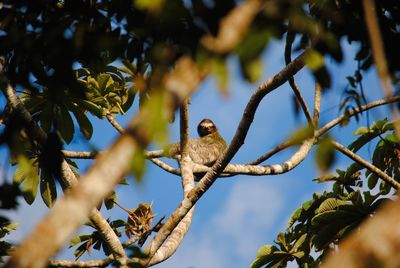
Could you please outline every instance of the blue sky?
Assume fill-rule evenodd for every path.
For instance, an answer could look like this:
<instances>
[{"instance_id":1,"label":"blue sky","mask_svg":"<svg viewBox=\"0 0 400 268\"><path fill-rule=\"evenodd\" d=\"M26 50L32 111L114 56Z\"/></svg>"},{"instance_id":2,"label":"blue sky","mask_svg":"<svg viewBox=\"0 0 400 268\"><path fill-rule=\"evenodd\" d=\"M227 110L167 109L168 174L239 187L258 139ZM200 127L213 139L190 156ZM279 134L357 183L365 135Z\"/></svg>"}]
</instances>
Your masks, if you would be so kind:
<instances>
[{"instance_id":1,"label":"blue sky","mask_svg":"<svg viewBox=\"0 0 400 268\"><path fill-rule=\"evenodd\" d=\"M192 225L177 253L158 267L248 267L260 246L273 241L279 231L283 231L292 212L317 191L321 192L328 187L311 181L319 174L314 163L314 156L312 152L305 161L292 171L282 175L253 177L243 175L218 180L197 204ZM221 133L227 141L231 140L239 123L245 106L258 84L249 84L242 80L235 58L229 60L230 79L229 96L222 96L212 78L205 81L194 95L190 107L190 136L197 137L196 126L201 119L210 118L216 123ZM241 163L253 160L289 137L294 130L305 123L301 113L299 119L294 116L292 104L292 92L287 83L267 96L261 103L244 144L232 162ZM117 191L119 203L128 208L135 208L139 202L153 202L153 210L158 216L156 220L163 215L169 215L177 206L182 198L180 178L166 173L149 162L143 182L139 184L133 182L128 186L118 186ZM339 66L327 58L327 63L333 78L332 89L323 95L320 126L339 115L338 104L347 82L345 77L354 73L356 63L352 61L356 47L346 46L345 53L347 60ZM31 207L22 202L19 211L9 213L11 218L20 222L20 229L8 238L13 241L20 241L47 210L39 197ZM284 67L283 50L285 44L273 41L263 55L264 71L263 81ZM95 131L91 143L100 149L105 148L119 135L106 121L93 118ZM314 86L310 72L304 68L295 78L311 109ZM374 70L363 75L367 97L370 101L383 97ZM357 129L357 124L352 123L345 128L337 128L329 133L335 138L347 146L354 137L350 134ZM281 163L290 157L295 149L289 149L268 160L265 164ZM102 210L106 217L126 219L127 215L117 207L110 211ZM77 150L88 150L88 145L77 137L66 149ZM179 123L177 119L170 129L170 142L179 140ZM369 113L371 122L387 115L387 109L375 109ZM334 168L345 168L350 162L347 158L338 156ZM127 123L134 110L125 116L117 116L117 120L123 125ZM65 250L56 258L73 259L71 251ZM81 165L80 173L86 169L90 160L76 161ZM4 160L6 154L4 147L0 152ZM369 160L368 152L364 151L362 156ZM94 252L92 257L100 258L101 254ZM359 124L366 125L365 115ZM84 255L83 260L92 258Z\"/></svg>"}]
</instances>

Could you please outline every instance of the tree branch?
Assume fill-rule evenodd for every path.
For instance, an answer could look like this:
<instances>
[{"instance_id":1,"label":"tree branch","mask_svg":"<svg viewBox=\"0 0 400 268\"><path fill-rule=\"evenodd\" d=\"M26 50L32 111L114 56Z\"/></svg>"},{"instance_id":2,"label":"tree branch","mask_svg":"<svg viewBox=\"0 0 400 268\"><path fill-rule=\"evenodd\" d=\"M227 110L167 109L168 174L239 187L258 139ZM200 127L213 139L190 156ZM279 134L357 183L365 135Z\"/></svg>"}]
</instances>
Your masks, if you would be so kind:
<instances>
[{"instance_id":1,"label":"tree branch","mask_svg":"<svg viewBox=\"0 0 400 268\"><path fill-rule=\"evenodd\" d=\"M384 48L382 36L379 27L378 18L377 20L375 1L373 0L363 0L363 5L367 28L371 45L372 52L373 58L377 68L378 75L380 79L381 85L385 95L387 98L392 97L394 92L387 64ZM398 111L395 106L391 106L390 109L393 119L396 136L400 139L400 121Z\"/></svg>"},{"instance_id":2,"label":"tree branch","mask_svg":"<svg viewBox=\"0 0 400 268\"><path fill-rule=\"evenodd\" d=\"M193 190L192 189L178 207L167 220L163 226L145 250L146 254L151 257L160 247L169 235L171 232L190 210L199 199L211 186L215 181L218 176L243 144L249 128L252 122L257 108L262 99L269 93L283 84L292 76L304 67L304 52L277 74L259 86L250 99L246 107L234 137L229 146L221 157L204 176Z\"/></svg>"},{"instance_id":3,"label":"tree branch","mask_svg":"<svg viewBox=\"0 0 400 268\"><path fill-rule=\"evenodd\" d=\"M322 136L324 134L332 128L338 124L357 114L375 107L387 104L393 103L400 100L400 96L392 96L394 97L390 97L375 101L371 102L368 104L364 105L359 108L350 111L332 120L319 129L317 130L316 135L318 137Z\"/></svg>"},{"instance_id":4,"label":"tree branch","mask_svg":"<svg viewBox=\"0 0 400 268\"><path fill-rule=\"evenodd\" d=\"M399 190L400 188L400 183L399 183L394 179L388 175L383 171L370 163L348 149L346 147L335 141L332 141L333 146L339 151L361 165L365 167L370 171L378 176L383 180L390 184L391 186L397 190Z\"/></svg>"},{"instance_id":5,"label":"tree branch","mask_svg":"<svg viewBox=\"0 0 400 268\"><path fill-rule=\"evenodd\" d=\"M146 132L147 115L152 112L143 108L133 119L127 128L126 133L122 134L109 149L98 157L87 173L82 176L77 185L64 195L41 221L28 237L13 251L5 267L43 267L50 257L54 255L65 243L69 238L86 220L91 211L120 181L127 174L130 169L133 156L149 143L149 136ZM204 77L205 73L200 71L189 57L184 56L179 59L174 70L165 76L162 94L166 101L161 108L168 114L172 114L181 102L193 92ZM152 94L160 93L156 91ZM44 230L47 235L43 235ZM37 241L41 241L38 245Z\"/></svg>"},{"instance_id":6,"label":"tree branch","mask_svg":"<svg viewBox=\"0 0 400 268\"><path fill-rule=\"evenodd\" d=\"M47 267L82 267L80 268L87 267L105 267L112 263L112 261L115 259L111 258L107 258L103 259L86 261L69 261L63 260L49 261L49 266Z\"/></svg>"},{"instance_id":7,"label":"tree branch","mask_svg":"<svg viewBox=\"0 0 400 268\"><path fill-rule=\"evenodd\" d=\"M67 158L85 159L93 159L100 153L95 151L91 152L79 152L66 150L62 150L63 155Z\"/></svg>"},{"instance_id":8,"label":"tree branch","mask_svg":"<svg viewBox=\"0 0 400 268\"><path fill-rule=\"evenodd\" d=\"M301 93L299 88L296 83L293 76L289 78L289 84L293 91L296 97L296 98L300 105L309 124L311 126L313 122L310 111L304 98ZM295 37L294 33L290 30L288 29L286 37L285 50L284 54L285 56L285 62L287 66L292 60L291 59L292 42L293 43Z\"/></svg>"},{"instance_id":9,"label":"tree branch","mask_svg":"<svg viewBox=\"0 0 400 268\"><path fill-rule=\"evenodd\" d=\"M20 101L11 85L7 84L6 88L2 88L2 90L12 108L14 113L22 119L26 127L27 132L29 136L40 144L46 143L47 135L34 121L32 117ZM91 211L90 219L102 236L105 241L106 242L117 259L123 259L127 257L118 238L108 223L97 209L95 208ZM64 158L61 164L61 182L63 186L70 189L76 185L78 181L74 173ZM60 224L64 224L61 221Z\"/></svg>"},{"instance_id":10,"label":"tree branch","mask_svg":"<svg viewBox=\"0 0 400 268\"><path fill-rule=\"evenodd\" d=\"M274 170L273 166L265 166L261 168L257 165L268 159L277 153L289 147L293 146L293 143L288 139L257 159L246 164L228 164L223 171L226 176L230 176L238 174L255 175L262 175L275 174L274 171L269 171L269 169ZM320 128L316 132L315 137L318 138L330 130L330 129L351 117L364 111L380 106L396 102L400 100L400 96L394 96L392 97L374 101L367 104L358 109L353 110L346 114L343 114L327 123L327 124ZM158 162L158 159L154 159L151 157L158 157L162 156L163 152L162 150L158 150L154 151L146 151L145 153L146 157L150 158L154 163L166 171L176 175L181 175L180 170L172 167L162 162ZM195 174L208 172L212 168L194 163L193 170ZM72 157L81 155L84 156L94 154L91 152L79 152L63 151L67 157Z\"/></svg>"},{"instance_id":11,"label":"tree branch","mask_svg":"<svg viewBox=\"0 0 400 268\"><path fill-rule=\"evenodd\" d=\"M123 133L124 132L124 128L117 122L112 114L108 111L106 111L106 117L109 122L119 133Z\"/></svg>"},{"instance_id":12,"label":"tree branch","mask_svg":"<svg viewBox=\"0 0 400 268\"><path fill-rule=\"evenodd\" d=\"M188 129L189 125L188 121L189 115L188 108L188 104L186 100L180 107L180 129L181 153L182 157L179 161L182 173L182 184L184 195L184 197L193 189L194 185L194 178L192 170L192 162L189 155L189 149L188 142L189 138ZM189 212L178 224L174 229L165 242L157 251L154 255L149 262L149 266L157 264L167 259L175 253L189 229L191 224L194 211L194 206Z\"/></svg>"},{"instance_id":13,"label":"tree branch","mask_svg":"<svg viewBox=\"0 0 400 268\"><path fill-rule=\"evenodd\" d=\"M218 35L215 37L211 35L207 35L201 38L200 41L203 46L209 50L218 53L227 53L231 51L238 45L242 38L247 32L251 23L257 14L260 10L263 1L257 0L250 0L242 3L237 6L230 11L220 22L219 28Z\"/></svg>"}]
</instances>

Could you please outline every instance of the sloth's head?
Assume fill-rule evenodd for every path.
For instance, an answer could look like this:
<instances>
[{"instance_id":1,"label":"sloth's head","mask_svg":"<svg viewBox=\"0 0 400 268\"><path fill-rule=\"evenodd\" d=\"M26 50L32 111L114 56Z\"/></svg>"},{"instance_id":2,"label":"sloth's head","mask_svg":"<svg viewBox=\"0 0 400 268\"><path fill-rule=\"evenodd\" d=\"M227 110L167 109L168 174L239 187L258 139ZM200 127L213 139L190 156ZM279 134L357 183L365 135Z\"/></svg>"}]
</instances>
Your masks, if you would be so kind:
<instances>
[{"instance_id":1,"label":"sloth's head","mask_svg":"<svg viewBox=\"0 0 400 268\"><path fill-rule=\"evenodd\" d=\"M208 119L203 119L198 125L197 130L200 137L203 137L210 134L214 133L218 131L216 126L212 120Z\"/></svg>"}]
</instances>

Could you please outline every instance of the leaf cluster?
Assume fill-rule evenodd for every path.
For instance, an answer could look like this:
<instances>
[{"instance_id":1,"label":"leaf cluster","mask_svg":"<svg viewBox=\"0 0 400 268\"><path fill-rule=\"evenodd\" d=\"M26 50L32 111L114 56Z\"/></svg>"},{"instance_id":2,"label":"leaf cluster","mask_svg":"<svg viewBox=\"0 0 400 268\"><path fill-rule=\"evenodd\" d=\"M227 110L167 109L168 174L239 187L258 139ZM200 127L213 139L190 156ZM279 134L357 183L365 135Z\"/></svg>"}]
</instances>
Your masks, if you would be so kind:
<instances>
[{"instance_id":1,"label":"leaf cluster","mask_svg":"<svg viewBox=\"0 0 400 268\"><path fill-rule=\"evenodd\" d=\"M372 216L380 205L384 202L390 202L394 194L392 186L364 167L357 163L353 163L345 170L337 169L335 174L322 175L314 180L320 183L330 183L332 187L329 191L314 194L312 199L302 204L298 209L294 211L289 220L287 229L278 235L274 244L265 245L260 248L251 266L252 268L259 267L286 267L288 262L295 261L300 267L316 267L320 265L323 258L330 250L337 248L338 243L353 230L359 228L360 223L367 218ZM370 144L375 138L380 138L376 144L372 159L372 163L399 182L399 166L398 142L393 133L393 124L384 119L373 123L370 127L360 127L354 134L359 136L347 147L355 152ZM363 187L366 181L368 188Z\"/></svg>"}]
</instances>

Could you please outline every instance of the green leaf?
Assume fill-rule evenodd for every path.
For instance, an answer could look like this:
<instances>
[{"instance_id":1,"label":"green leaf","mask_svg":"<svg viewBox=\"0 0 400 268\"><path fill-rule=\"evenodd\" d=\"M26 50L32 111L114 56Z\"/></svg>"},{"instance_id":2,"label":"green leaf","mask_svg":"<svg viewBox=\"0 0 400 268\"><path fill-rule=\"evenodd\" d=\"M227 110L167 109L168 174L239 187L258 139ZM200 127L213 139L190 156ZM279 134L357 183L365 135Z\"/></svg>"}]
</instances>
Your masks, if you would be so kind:
<instances>
[{"instance_id":1,"label":"green leaf","mask_svg":"<svg viewBox=\"0 0 400 268\"><path fill-rule=\"evenodd\" d=\"M299 128L294 132L292 134L289 140L294 144L297 145L301 144L304 140L312 137L314 130L313 128L306 126L308 127L303 127Z\"/></svg>"},{"instance_id":2,"label":"green leaf","mask_svg":"<svg viewBox=\"0 0 400 268\"><path fill-rule=\"evenodd\" d=\"M307 54L305 56L304 60L306 64L311 70L315 71L319 69L324 66L324 57L318 51L311 49L313 50L309 50Z\"/></svg>"},{"instance_id":3,"label":"green leaf","mask_svg":"<svg viewBox=\"0 0 400 268\"><path fill-rule=\"evenodd\" d=\"M77 248L74 252L75 260L78 260L87 250L88 246L88 242L86 242L84 243Z\"/></svg>"},{"instance_id":4,"label":"green leaf","mask_svg":"<svg viewBox=\"0 0 400 268\"><path fill-rule=\"evenodd\" d=\"M313 180L319 182L317 183L332 181L336 181L338 177L337 176L337 175L332 173L330 174L318 176L315 180L314 178Z\"/></svg>"},{"instance_id":5,"label":"green leaf","mask_svg":"<svg viewBox=\"0 0 400 268\"><path fill-rule=\"evenodd\" d=\"M73 121L69 112L64 105L60 105L62 106L55 106L56 120L56 128L60 133L61 136L65 141L68 145L72 140L74 135L74 126Z\"/></svg>"},{"instance_id":6,"label":"green leaf","mask_svg":"<svg viewBox=\"0 0 400 268\"><path fill-rule=\"evenodd\" d=\"M17 159L18 167L17 167L13 176L13 182L18 185L22 183L25 179L27 177L33 176L32 171L33 165L32 160L28 160L25 156L21 155L19 155Z\"/></svg>"},{"instance_id":7,"label":"green leaf","mask_svg":"<svg viewBox=\"0 0 400 268\"><path fill-rule=\"evenodd\" d=\"M274 257L273 253L278 250L277 249L275 246L271 245L263 245L258 251L255 258L252 263L251 262L250 268L258 268L263 266L267 264L273 260L275 258Z\"/></svg>"},{"instance_id":8,"label":"green leaf","mask_svg":"<svg viewBox=\"0 0 400 268\"><path fill-rule=\"evenodd\" d=\"M90 121L84 113L79 107L75 106L75 104L71 103L68 107L73 113L78 123L80 130L80 131L84 137L88 140L92 137L93 131L93 127Z\"/></svg>"},{"instance_id":9,"label":"green leaf","mask_svg":"<svg viewBox=\"0 0 400 268\"><path fill-rule=\"evenodd\" d=\"M363 127L358 128L353 134L354 135L363 135L369 133L370 131L368 127L363 126Z\"/></svg>"},{"instance_id":10,"label":"green leaf","mask_svg":"<svg viewBox=\"0 0 400 268\"><path fill-rule=\"evenodd\" d=\"M131 76L135 76L137 72L137 68L136 64L130 62L126 60L122 60L121 62L122 62L124 66L123 67L119 67L119 70Z\"/></svg>"},{"instance_id":11,"label":"green leaf","mask_svg":"<svg viewBox=\"0 0 400 268\"><path fill-rule=\"evenodd\" d=\"M137 150L136 150L132 158L132 161L131 170L134 176L137 181L141 181L143 175L145 170L146 164L144 152L144 151L139 149Z\"/></svg>"},{"instance_id":12,"label":"green leaf","mask_svg":"<svg viewBox=\"0 0 400 268\"><path fill-rule=\"evenodd\" d=\"M142 10L146 10L156 12L162 8L164 4L165 0L133 0L135 7Z\"/></svg>"},{"instance_id":13,"label":"green leaf","mask_svg":"<svg viewBox=\"0 0 400 268\"><path fill-rule=\"evenodd\" d=\"M327 199L321 203L318 209L318 214L323 213L327 211L336 210L339 206L349 204L351 203L335 198L329 198Z\"/></svg>"},{"instance_id":14,"label":"green leaf","mask_svg":"<svg viewBox=\"0 0 400 268\"><path fill-rule=\"evenodd\" d=\"M382 195L386 195L389 194L390 190L391 192L392 186L390 184L384 181L382 181L380 185L380 192Z\"/></svg>"},{"instance_id":15,"label":"green leaf","mask_svg":"<svg viewBox=\"0 0 400 268\"><path fill-rule=\"evenodd\" d=\"M102 73L103 74L98 75L96 79L97 82L99 86L98 88L102 96L109 92L107 92L108 87L110 87L114 82L110 75Z\"/></svg>"},{"instance_id":16,"label":"green leaf","mask_svg":"<svg viewBox=\"0 0 400 268\"><path fill-rule=\"evenodd\" d=\"M55 204L54 203L57 198L57 194L56 185L54 180L53 177L42 169L41 172L40 189L42 198L47 207L51 207Z\"/></svg>"},{"instance_id":17,"label":"green leaf","mask_svg":"<svg viewBox=\"0 0 400 268\"><path fill-rule=\"evenodd\" d=\"M126 98L121 106L124 113L126 113L132 105L135 99L136 94L136 90L132 87L128 89L126 93Z\"/></svg>"},{"instance_id":18,"label":"green leaf","mask_svg":"<svg viewBox=\"0 0 400 268\"><path fill-rule=\"evenodd\" d=\"M47 102L46 104L40 113L39 117L40 121L40 125L43 130L48 133L51 129L52 123L54 116L54 106L52 102Z\"/></svg>"},{"instance_id":19,"label":"green leaf","mask_svg":"<svg viewBox=\"0 0 400 268\"><path fill-rule=\"evenodd\" d=\"M302 245L306 240L307 236L307 234L303 234L296 242L291 249L291 252L297 252L297 251Z\"/></svg>"},{"instance_id":20,"label":"green leaf","mask_svg":"<svg viewBox=\"0 0 400 268\"><path fill-rule=\"evenodd\" d=\"M75 237L70 241L69 248L70 248L76 245L85 241L86 241L91 238L92 235L86 234L82 235L80 235Z\"/></svg>"},{"instance_id":21,"label":"green leaf","mask_svg":"<svg viewBox=\"0 0 400 268\"><path fill-rule=\"evenodd\" d=\"M372 173L368 178L368 188L372 190L374 188L375 188L376 185L378 181L378 176L376 174Z\"/></svg>"},{"instance_id":22,"label":"green leaf","mask_svg":"<svg viewBox=\"0 0 400 268\"><path fill-rule=\"evenodd\" d=\"M304 257L305 256L305 252L304 251L300 251L290 254L298 259L300 259Z\"/></svg>"},{"instance_id":23,"label":"green leaf","mask_svg":"<svg viewBox=\"0 0 400 268\"><path fill-rule=\"evenodd\" d=\"M164 92L157 92L152 95L152 98L145 101L142 107L142 116L141 121L142 125L141 134L146 139L157 142L157 143L162 146L168 143L168 130L167 125L168 121L171 117L171 114L166 113L165 107L169 104Z\"/></svg>"},{"instance_id":24,"label":"green leaf","mask_svg":"<svg viewBox=\"0 0 400 268\"><path fill-rule=\"evenodd\" d=\"M73 102L74 102L82 109L84 109L88 111L97 117L101 119L106 115L106 114L102 107L90 101L86 100L79 99L77 98L73 98Z\"/></svg>"},{"instance_id":25,"label":"green leaf","mask_svg":"<svg viewBox=\"0 0 400 268\"><path fill-rule=\"evenodd\" d=\"M118 184L123 185L129 185L129 183L127 179L125 179L121 180Z\"/></svg>"},{"instance_id":26,"label":"green leaf","mask_svg":"<svg viewBox=\"0 0 400 268\"><path fill-rule=\"evenodd\" d=\"M25 200L28 204L32 204L34 201L36 197L39 183L40 179L39 180L38 167L36 166L32 166L32 168L30 172L29 171L29 176L26 176L25 180L23 182L22 194Z\"/></svg>"},{"instance_id":27,"label":"green leaf","mask_svg":"<svg viewBox=\"0 0 400 268\"><path fill-rule=\"evenodd\" d=\"M117 202L117 197L115 191L112 191L112 192L104 201L105 206L108 210L114 207L116 200Z\"/></svg>"},{"instance_id":28,"label":"green leaf","mask_svg":"<svg viewBox=\"0 0 400 268\"><path fill-rule=\"evenodd\" d=\"M257 82L262 76L264 73L262 60L260 58L257 58L241 63L242 69L246 79L251 83Z\"/></svg>"},{"instance_id":29,"label":"green leaf","mask_svg":"<svg viewBox=\"0 0 400 268\"><path fill-rule=\"evenodd\" d=\"M246 61L249 59L253 59L258 57L267 44L269 40L274 36L270 29L263 29L261 30L255 30L251 29L243 39L243 41L239 44L235 50L241 60Z\"/></svg>"},{"instance_id":30,"label":"green leaf","mask_svg":"<svg viewBox=\"0 0 400 268\"><path fill-rule=\"evenodd\" d=\"M315 152L317 166L318 166L320 170L325 171L326 171L331 167L334 162L335 158L335 151L334 147L332 143L332 139L328 136L326 136L320 140L316 149L316 154Z\"/></svg>"}]
</instances>

